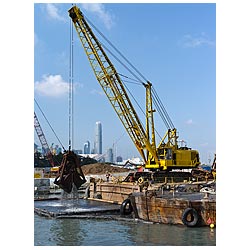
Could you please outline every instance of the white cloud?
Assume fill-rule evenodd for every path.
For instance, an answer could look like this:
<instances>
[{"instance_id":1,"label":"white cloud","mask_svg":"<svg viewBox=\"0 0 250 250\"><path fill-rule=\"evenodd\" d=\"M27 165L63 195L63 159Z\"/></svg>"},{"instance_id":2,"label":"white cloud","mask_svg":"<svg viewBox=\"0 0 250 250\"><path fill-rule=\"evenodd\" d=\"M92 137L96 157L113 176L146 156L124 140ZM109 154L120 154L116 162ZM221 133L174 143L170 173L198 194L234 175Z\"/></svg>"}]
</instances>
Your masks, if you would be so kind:
<instances>
[{"instance_id":1,"label":"white cloud","mask_svg":"<svg viewBox=\"0 0 250 250\"><path fill-rule=\"evenodd\" d=\"M56 20L60 21L64 21L64 22L66 21L64 17L62 16L64 15L60 15L59 12L59 11L56 5L51 3L47 3L49 4L46 4L46 10L49 17Z\"/></svg>"},{"instance_id":2,"label":"white cloud","mask_svg":"<svg viewBox=\"0 0 250 250\"><path fill-rule=\"evenodd\" d=\"M191 119L187 119L189 120L185 121L185 124L190 125L194 124L193 120Z\"/></svg>"},{"instance_id":3,"label":"white cloud","mask_svg":"<svg viewBox=\"0 0 250 250\"><path fill-rule=\"evenodd\" d=\"M112 16L106 11L104 5L100 3L86 3L82 4L83 9L85 9L85 10L93 13L97 15L102 21L108 30L109 29L114 25L114 24Z\"/></svg>"},{"instance_id":4,"label":"white cloud","mask_svg":"<svg viewBox=\"0 0 250 250\"><path fill-rule=\"evenodd\" d=\"M62 75L43 75L42 80L40 81L36 81L35 84L35 91L39 94L46 96L53 97L58 97L63 96L68 93L69 89L69 83L64 81L61 76Z\"/></svg>"},{"instance_id":5,"label":"white cloud","mask_svg":"<svg viewBox=\"0 0 250 250\"><path fill-rule=\"evenodd\" d=\"M203 31L200 35L196 36L188 34L184 35L182 39L179 42L180 45L185 48L193 48L200 47L204 45L210 46L214 46L215 45L215 41L209 39Z\"/></svg>"},{"instance_id":6,"label":"white cloud","mask_svg":"<svg viewBox=\"0 0 250 250\"><path fill-rule=\"evenodd\" d=\"M97 89L92 89L90 93L94 95L98 95L102 96L106 94L105 93L101 91L95 90Z\"/></svg>"}]
</instances>

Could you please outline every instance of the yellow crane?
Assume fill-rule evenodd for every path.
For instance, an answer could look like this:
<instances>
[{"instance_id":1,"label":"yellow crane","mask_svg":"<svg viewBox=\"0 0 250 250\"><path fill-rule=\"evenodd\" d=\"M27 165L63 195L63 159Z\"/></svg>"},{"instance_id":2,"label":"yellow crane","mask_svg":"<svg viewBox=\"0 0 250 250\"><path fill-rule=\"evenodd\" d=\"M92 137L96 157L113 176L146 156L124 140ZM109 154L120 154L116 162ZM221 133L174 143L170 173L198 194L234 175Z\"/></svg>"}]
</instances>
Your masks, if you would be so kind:
<instances>
[{"instance_id":1,"label":"yellow crane","mask_svg":"<svg viewBox=\"0 0 250 250\"><path fill-rule=\"evenodd\" d=\"M93 32L80 9L76 6L74 6L68 11L80 40L97 80L101 86L122 123L145 163L145 168L152 170L168 170L190 168L195 168L200 164L198 151L186 147L178 147L178 137L176 128L172 128L167 130L164 136L157 147L155 137L154 117L153 114L155 111L152 104L152 84L148 81L144 84L146 91L146 128L144 129L128 95L120 76Z\"/></svg>"}]
</instances>

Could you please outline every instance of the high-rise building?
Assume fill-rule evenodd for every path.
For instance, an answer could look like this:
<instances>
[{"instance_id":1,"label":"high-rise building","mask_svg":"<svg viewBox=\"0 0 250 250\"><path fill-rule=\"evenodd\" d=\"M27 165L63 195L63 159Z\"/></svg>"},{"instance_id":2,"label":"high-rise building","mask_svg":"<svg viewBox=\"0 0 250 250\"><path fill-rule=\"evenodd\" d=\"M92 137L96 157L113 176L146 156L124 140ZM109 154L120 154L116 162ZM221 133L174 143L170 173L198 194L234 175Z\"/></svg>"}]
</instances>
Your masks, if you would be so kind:
<instances>
[{"instance_id":1,"label":"high-rise building","mask_svg":"<svg viewBox=\"0 0 250 250\"><path fill-rule=\"evenodd\" d=\"M106 162L113 163L113 149L112 148L108 148L107 153L107 157Z\"/></svg>"},{"instance_id":2,"label":"high-rise building","mask_svg":"<svg viewBox=\"0 0 250 250\"><path fill-rule=\"evenodd\" d=\"M88 141L87 140L84 144L84 154L90 154L90 142Z\"/></svg>"},{"instance_id":3,"label":"high-rise building","mask_svg":"<svg viewBox=\"0 0 250 250\"><path fill-rule=\"evenodd\" d=\"M102 126L100 121L98 121L97 123L96 121L95 134L94 149L95 153L98 154L102 154Z\"/></svg>"},{"instance_id":4,"label":"high-rise building","mask_svg":"<svg viewBox=\"0 0 250 250\"><path fill-rule=\"evenodd\" d=\"M123 161L122 156L117 156L116 161L118 162L122 162Z\"/></svg>"}]
</instances>

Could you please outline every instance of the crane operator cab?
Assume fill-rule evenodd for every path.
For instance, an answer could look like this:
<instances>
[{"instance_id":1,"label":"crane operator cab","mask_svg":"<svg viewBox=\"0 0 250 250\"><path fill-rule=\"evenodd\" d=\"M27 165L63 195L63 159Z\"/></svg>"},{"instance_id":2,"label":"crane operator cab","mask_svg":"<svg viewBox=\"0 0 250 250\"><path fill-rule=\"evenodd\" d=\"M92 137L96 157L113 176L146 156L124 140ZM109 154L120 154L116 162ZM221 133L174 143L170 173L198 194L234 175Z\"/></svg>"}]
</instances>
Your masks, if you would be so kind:
<instances>
[{"instance_id":1,"label":"crane operator cab","mask_svg":"<svg viewBox=\"0 0 250 250\"><path fill-rule=\"evenodd\" d=\"M73 186L74 184L78 190L83 183L87 182L80 166L80 162L79 159L75 153L69 150L64 153L62 162L59 168L57 176L55 179L54 184L58 185L61 188L68 193L71 193Z\"/></svg>"}]
</instances>

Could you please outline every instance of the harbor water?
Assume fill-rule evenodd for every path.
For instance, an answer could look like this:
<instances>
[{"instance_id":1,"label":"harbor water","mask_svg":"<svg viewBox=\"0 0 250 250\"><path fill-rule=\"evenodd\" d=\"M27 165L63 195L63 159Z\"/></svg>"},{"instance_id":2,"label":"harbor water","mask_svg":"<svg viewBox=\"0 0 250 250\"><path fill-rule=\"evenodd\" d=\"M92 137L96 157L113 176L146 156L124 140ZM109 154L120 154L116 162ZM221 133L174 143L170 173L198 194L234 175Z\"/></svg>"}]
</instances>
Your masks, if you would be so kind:
<instances>
[{"instance_id":1,"label":"harbor water","mask_svg":"<svg viewBox=\"0 0 250 250\"><path fill-rule=\"evenodd\" d=\"M171 225L147 223L132 219L122 220L112 219L108 219L104 217L92 218L48 218L34 214L34 245L37 246L216 246L216 229L211 229L208 227L196 227L192 228L179 225ZM86 209L91 206L98 207L96 203L81 200L80 204L57 201L35 202L35 207L45 208L53 212L72 209L77 212L80 209Z\"/></svg>"}]
</instances>

